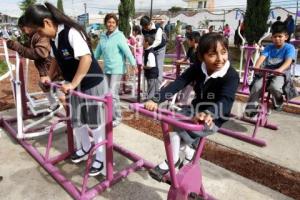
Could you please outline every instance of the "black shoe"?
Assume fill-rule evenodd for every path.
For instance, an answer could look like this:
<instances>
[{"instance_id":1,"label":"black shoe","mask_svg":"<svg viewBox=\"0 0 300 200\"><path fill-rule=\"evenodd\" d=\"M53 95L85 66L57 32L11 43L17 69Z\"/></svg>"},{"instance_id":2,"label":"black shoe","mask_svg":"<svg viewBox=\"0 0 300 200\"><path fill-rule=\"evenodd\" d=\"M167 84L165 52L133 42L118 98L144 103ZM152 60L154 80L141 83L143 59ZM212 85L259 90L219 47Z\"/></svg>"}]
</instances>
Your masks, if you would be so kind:
<instances>
[{"instance_id":1,"label":"black shoe","mask_svg":"<svg viewBox=\"0 0 300 200\"><path fill-rule=\"evenodd\" d=\"M4 177L0 176L0 182L4 179L2 178Z\"/></svg>"},{"instance_id":2,"label":"black shoe","mask_svg":"<svg viewBox=\"0 0 300 200\"><path fill-rule=\"evenodd\" d=\"M283 110L283 105L279 105L281 106L274 106L274 108L273 109L279 112Z\"/></svg>"},{"instance_id":3,"label":"black shoe","mask_svg":"<svg viewBox=\"0 0 300 200\"><path fill-rule=\"evenodd\" d=\"M78 163L80 162L88 159L88 153L90 152L91 148L87 151L86 152L83 148L81 149L84 153L84 154L80 156L78 155L77 154L77 150L71 157L71 161L74 163Z\"/></svg>"},{"instance_id":4,"label":"black shoe","mask_svg":"<svg viewBox=\"0 0 300 200\"><path fill-rule=\"evenodd\" d=\"M61 108L60 104L53 104L55 105L50 105L47 110L47 112L51 113L55 113L56 112Z\"/></svg>"},{"instance_id":5,"label":"black shoe","mask_svg":"<svg viewBox=\"0 0 300 200\"><path fill-rule=\"evenodd\" d=\"M181 161L179 167L178 168L180 169L185 165L191 162L192 160L193 159L189 159L185 157L183 161Z\"/></svg>"},{"instance_id":6,"label":"black shoe","mask_svg":"<svg viewBox=\"0 0 300 200\"><path fill-rule=\"evenodd\" d=\"M272 95L271 102L272 100L273 109L277 111L282 111L283 107L284 100L282 96L280 98L276 98L273 96Z\"/></svg>"},{"instance_id":7,"label":"black shoe","mask_svg":"<svg viewBox=\"0 0 300 200\"><path fill-rule=\"evenodd\" d=\"M152 169L149 170L149 175L154 179L160 182L163 180L164 175L166 175L169 171L169 169L162 169L158 166L160 165L158 165ZM175 163L175 167L177 167L181 164L181 160L179 158L178 161ZM169 163L166 160L164 161L167 163Z\"/></svg>"},{"instance_id":8,"label":"black shoe","mask_svg":"<svg viewBox=\"0 0 300 200\"><path fill-rule=\"evenodd\" d=\"M247 117L251 118L255 117L258 113L258 110L259 106L257 105L247 105L245 109L244 115Z\"/></svg>"},{"instance_id":9,"label":"black shoe","mask_svg":"<svg viewBox=\"0 0 300 200\"><path fill-rule=\"evenodd\" d=\"M96 162L100 163L100 167L98 168L92 167L94 166L91 167L89 172L89 176L95 176L99 175L102 170L104 166L102 161L96 160L93 161Z\"/></svg>"}]
</instances>

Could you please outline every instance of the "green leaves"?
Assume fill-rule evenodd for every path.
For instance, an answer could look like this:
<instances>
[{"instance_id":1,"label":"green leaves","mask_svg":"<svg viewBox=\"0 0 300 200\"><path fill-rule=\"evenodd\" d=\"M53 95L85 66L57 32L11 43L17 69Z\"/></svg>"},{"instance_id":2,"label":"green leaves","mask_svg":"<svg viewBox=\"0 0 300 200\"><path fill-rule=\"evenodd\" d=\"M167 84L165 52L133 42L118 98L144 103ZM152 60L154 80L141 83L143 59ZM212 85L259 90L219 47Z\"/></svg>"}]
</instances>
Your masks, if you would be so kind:
<instances>
[{"instance_id":1,"label":"green leaves","mask_svg":"<svg viewBox=\"0 0 300 200\"><path fill-rule=\"evenodd\" d=\"M129 37L130 33L130 26L129 21L130 17L131 17L135 15L135 0L121 0L121 1L118 8L119 18L119 29L123 32L126 37Z\"/></svg>"},{"instance_id":2,"label":"green leaves","mask_svg":"<svg viewBox=\"0 0 300 200\"><path fill-rule=\"evenodd\" d=\"M25 12L26 9L30 6L36 3L36 0L23 0L20 4L19 6L22 11Z\"/></svg>"},{"instance_id":3,"label":"green leaves","mask_svg":"<svg viewBox=\"0 0 300 200\"><path fill-rule=\"evenodd\" d=\"M248 43L251 44L257 43L267 30L268 26L268 23L267 23L270 11L270 7L271 1L269 0L247 0L247 9L246 11L244 24L245 26L245 36Z\"/></svg>"},{"instance_id":4,"label":"green leaves","mask_svg":"<svg viewBox=\"0 0 300 200\"><path fill-rule=\"evenodd\" d=\"M57 8L64 13L63 5L63 1L61 0L57 0Z\"/></svg>"}]
</instances>

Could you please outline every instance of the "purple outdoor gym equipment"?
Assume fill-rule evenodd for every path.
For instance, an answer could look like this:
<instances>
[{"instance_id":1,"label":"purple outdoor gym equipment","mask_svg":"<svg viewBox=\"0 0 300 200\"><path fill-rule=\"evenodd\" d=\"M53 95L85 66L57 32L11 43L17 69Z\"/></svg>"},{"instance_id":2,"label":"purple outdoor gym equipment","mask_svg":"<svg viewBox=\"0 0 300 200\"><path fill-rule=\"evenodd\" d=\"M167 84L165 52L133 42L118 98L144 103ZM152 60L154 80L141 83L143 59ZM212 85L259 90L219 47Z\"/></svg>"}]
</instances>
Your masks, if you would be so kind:
<instances>
[{"instance_id":1,"label":"purple outdoor gym equipment","mask_svg":"<svg viewBox=\"0 0 300 200\"><path fill-rule=\"evenodd\" d=\"M252 45L245 45L245 40L241 34L240 33L240 27L239 30L239 35L243 42L241 49L241 57L239 74L241 78L242 63L244 50L245 49L247 53L246 58L246 62L244 68L244 72L242 80L242 84L239 90L238 89L238 93L246 95L249 95L250 91L249 90L248 77L249 79L249 69L254 66L255 63L258 58L259 49L263 40L264 39L269 35L270 31L270 28L268 31L259 41L258 44L258 46ZM300 101L294 100L290 100L287 102L293 104L297 105L300 105ZM296 47L300 42L299 40L292 40L291 43ZM254 55L254 59L252 59L253 57Z\"/></svg>"},{"instance_id":2,"label":"purple outdoor gym equipment","mask_svg":"<svg viewBox=\"0 0 300 200\"><path fill-rule=\"evenodd\" d=\"M201 169L199 161L205 142L205 138L201 139L192 161L184 166L176 173L173 158L172 152L172 148L170 142L169 132L168 130L170 125L182 128L186 130L194 131L198 131L203 129L203 125L195 124L188 117L168 111L169 110L158 109L157 112L152 112L145 109L143 105L135 103L130 105L130 108L137 112L157 120L161 121L162 128L165 148L170 171L169 175L165 175L164 182L169 183L171 185L169 190L167 200L179 200L198 199L213 200L214 198L205 192L202 182L202 176Z\"/></svg>"},{"instance_id":3,"label":"purple outdoor gym equipment","mask_svg":"<svg viewBox=\"0 0 300 200\"><path fill-rule=\"evenodd\" d=\"M141 86L144 79L141 66L138 66L138 73L136 78L136 75L132 75L132 79L134 80L129 81L124 80L126 79L122 79L121 89L121 93L120 98L125 101L134 103L135 102L141 102L142 98L141 99L141 94L145 89L145 87L142 88ZM180 35L176 37L176 53L174 54L166 54L165 56L166 58L170 58L178 60L183 57L184 57L186 53L183 45L184 37ZM179 63L174 62L175 70L172 69L172 70L168 72L164 72L163 77L164 79L173 80L180 75L181 68ZM129 83L133 87L129 88ZM127 95L131 93L132 95L130 96ZM137 91L132 91L132 90L136 90Z\"/></svg>"},{"instance_id":4,"label":"purple outdoor gym equipment","mask_svg":"<svg viewBox=\"0 0 300 200\"><path fill-rule=\"evenodd\" d=\"M124 78L122 79L121 90L120 98L125 101L134 103L137 102L141 102L142 98L141 99L141 94L143 91L142 86L141 88L143 78L142 77L142 67L138 65L138 71L136 76L135 73L132 77L133 80L129 81L125 80ZM166 54L165 57L168 58L172 58L177 60L185 56L185 52L183 44L184 38L183 36L179 35L180 36L176 36L176 53L174 54ZM176 67L176 71L174 72L170 72L164 73L163 77L165 78L172 77L174 78L180 74L180 65L179 65L174 62ZM128 95L131 93L130 97ZM131 86L133 87L128 87ZM134 90L136 91L131 91ZM136 94L136 99L135 97Z\"/></svg>"},{"instance_id":5,"label":"purple outdoor gym equipment","mask_svg":"<svg viewBox=\"0 0 300 200\"><path fill-rule=\"evenodd\" d=\"M282 75L284 74L268 69L262 69L252 68L250 69L260 73L261 73L263 78L263 82L260 101L261 101L259 111L256 120L249 119L242 117L237 118L237 119L254 124L255 126L254 130L251 137L240 132L236 132L225 128L221 128L217 131L225 135L239 139L259 146L266 146L266 142L262 139L256 138L256 134L259 127L263 127L268 128L273 130L277 130L278 128L277 126L269 123L267 118L268 114L270 97L270 94L266 95L265 96L267 81L267 77L270 75L278 75L278 74ZM231 115L235 118L237 116Z\"/></svg>"},{"instance_id":6,"label":"purple outdoor gym equipment","mask_svg":"<svg viewBox=\"0 0 300 200\"><path fill-rule=\"evenodd\" d=\"M74 144L70 118L68 117L60 119L51 126L48 138L48 142L44 156L31 144L24 139L17 138L18 132L14 127L16 119L8 119L4 117L0 117L0 125L27 150L30 155L37 160L42 167L75 199L85 200L94 198L95 196L127 176L131 173L143 167L147 169L153 168L154 165L146 161L137 155L113 143L112 118L112 96L109 94L103 97L97 97L88 95L74 91L70 91L69 95L75 95L79 97L93 100L102 103L105 109L105 119L106 123L105 127L106 131L106 139L99 143L94 145L89 154L81 189L78 189L74 183L67 179L55 165L61 161L68 159L74 152ZM106 179L89 189L87 188L88 178L88 171L90 168L93 154L97 148L102 145L105 145L106 151ZM53 130L58 123L63 121L67 122L67 138L68 140L67 151L55 156L50 157L49 154L52 144L53 136ZM114 173L113 160L113 149L129 159L133 161L133 163L118 172ZM59 88L60 86L53 83L48 83L53 87Z\"/></svg>"},{"instance_id":7,"label":"purple outdoor gym equipment","mask_svg":"<svg viewBox=\"0 0 300 200\"><path fill-rule=\"evenodd\" d=\"M24 138L19 138L18 135L19 135L18 131L22 131L15 128L15 124L18 122L18 118L10 118L1 116L0 121L0 126L10 134L14 139L20 143L23 147L73 198L80 200L87 200L95 197L111 186L127 176L131 173L142 168L150 169L154 167L154 164L150 163L139 156L129 151L118 145L113 143L112 114L112 96L109 94L103 97L97 97L88 95L75 91L69 91L69 95L75 95L82 98L89 99L102 103L102 104L105 109L105 116L103 113L102 120L104 118L106 122L105 128L106 132L106 139L97 144L95 144L89 154L86 166L81 188L78 187L64 176L60 169L55 166L56 164L69 158L74 152L73 134L70 121L69 112L67 112L67 117L61 118L52 124L48 136L48 143L44 155L40 152L30 143ZM204 138L200 144L195 158L192 165L188 165L182 168L175 178L175 171L171 167L171 176L172 186L170 190L168 199L172 200L179 199L186 199L186 192L196 192L198 194L202 194L207 199L214 199L205 193L202 185L200 167L198 163L199 159L204 143ZM88 171L91 166L92 156L95 150L105 144L106 154L106 179L91 188L87 188L88 178ZM64 152L50 157L50 151L53 141L53 131L57 125L64 121L67 125L67 150ZM114 172L113 160L113 149L134 162L118 172ZM199 130L200 126L178 121L174 119L160 115L157 115L157 119L160 119L167 123L190 130ZM188 176L184 176L184 174L193 175L192 177L200 177L193 182L192 181L186 184L190 177ZM168 146L167 150L169 160L172 160L171 150ZM53 83L49 83L50 87L59 88L60 85ZM168 125L164 123L163 130L166 131ZM133 107L137 108L135 104ZM196 188L195 186L200 186ZM190 195L195 195L194 193Z\"/></svg>"}]
</instances>

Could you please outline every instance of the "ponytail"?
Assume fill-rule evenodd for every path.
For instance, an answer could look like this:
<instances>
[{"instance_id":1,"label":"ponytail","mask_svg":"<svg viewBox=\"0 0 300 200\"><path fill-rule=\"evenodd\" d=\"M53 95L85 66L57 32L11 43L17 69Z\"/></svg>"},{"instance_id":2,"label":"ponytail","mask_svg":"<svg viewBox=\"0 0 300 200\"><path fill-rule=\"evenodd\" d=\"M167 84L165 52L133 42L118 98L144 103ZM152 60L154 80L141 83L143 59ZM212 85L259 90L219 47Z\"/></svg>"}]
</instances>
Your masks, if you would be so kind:
<instances>
[{"instance_id":1,"label":"ponytail","mask_svg":"<svg viewBox=\"0 0 300 200\"><path fill-rule=\"evenodd\" d=\"M29 26L38 27L43 27L44 25L43 20L46 18L50 19L55 23L58 25L63 24L72 28L76 29L82 36L82 37L86 39L88 46L92 47L91 46L91 41L83 27L78 24L73 20L69 17L67 16L49 2L44 2L45 6L40 4L33 5L31 6L26 10L24 15Z\"/></svg>"}]
</instances>

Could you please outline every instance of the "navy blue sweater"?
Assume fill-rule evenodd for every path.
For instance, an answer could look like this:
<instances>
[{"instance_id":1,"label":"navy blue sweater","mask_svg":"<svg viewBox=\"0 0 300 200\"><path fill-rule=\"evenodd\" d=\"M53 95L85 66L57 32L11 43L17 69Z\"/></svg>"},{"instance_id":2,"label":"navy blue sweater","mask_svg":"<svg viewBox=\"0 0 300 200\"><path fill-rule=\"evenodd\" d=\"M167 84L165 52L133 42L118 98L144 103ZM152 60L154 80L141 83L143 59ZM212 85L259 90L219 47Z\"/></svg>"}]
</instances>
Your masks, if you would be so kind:
<instances>
[{"instance_id":1,"label":"navy blue sweater","mask_svg":"<svg viewBox=\"0 0 300 200\"><path fill-rule=\"evenodd\" d=\"M73 79L76 73L79 66L80 61L75 59L74 56L74 51L69 42L68 35L69 35L70 27L66 26L65 27L59 34L58 37L58 47L56 47L54 41L51 40L50 42L54 55L59 66L62 72L62 73L64 80L69 81L67 82L72 82ZM92 50L91 52L92 62L86 75L81 81L80 85L76 88L76 90L81 89L79 90L84 91L93 87L99 84L103 79L103 73L97 61L94 57Z\"/></svg>"},{"instance_id":2,"label":"navy blue sweater","mask_svg":"<svg viewBox=\"0 0 300 200\"><path fill-rule=\"evenodd\" d=\"M149 54L152 53L154 54L156 66L154 67L148 68L144 68L144 74L147 79L157 79L159 75L159 73L157 61L157 55L154 50L155 49L151 48L149 49L145 49L144 52L144 66L147 66L148 58L149 58Z\"/></svg>"},{"instance_id":3,"label":"navy blue sweater","mask_svg":"<svg viewBox=\"0 0 300 200\"><path fill-rule=\"evenodd\" d=\"M195 96L192 102L192 106L196 109L196 112L209 112L214 118L214 122L219 128L226 120L229 117L239 83L239 78L238 74L233 67L230 66L226 74L222 77L215 78L211 78L204 83L206 77L201 68L201 63L197 63L190 67L179 76L176 80L160 90L155 96L152 100L157 103L163 102L181 90L189 84L194 83Z\"/></svg>"}]
</instances>

